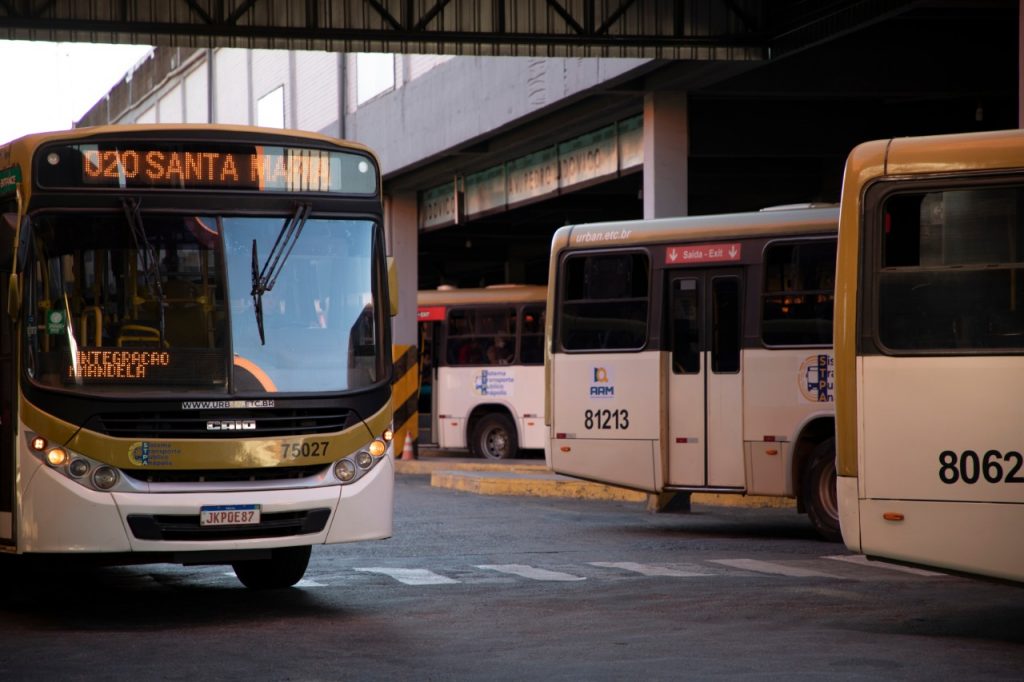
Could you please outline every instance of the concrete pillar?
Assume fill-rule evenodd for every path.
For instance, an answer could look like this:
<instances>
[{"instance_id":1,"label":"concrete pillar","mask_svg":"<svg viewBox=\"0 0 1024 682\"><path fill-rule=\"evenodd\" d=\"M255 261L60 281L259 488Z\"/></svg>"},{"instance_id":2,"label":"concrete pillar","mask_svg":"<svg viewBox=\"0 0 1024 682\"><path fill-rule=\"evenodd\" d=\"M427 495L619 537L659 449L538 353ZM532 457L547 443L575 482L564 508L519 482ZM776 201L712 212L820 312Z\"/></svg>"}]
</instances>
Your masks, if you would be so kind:
<instances>
[{"instance_id":1,"label":"concrete pillar","mask_svg":"<svg viewBox=\"0 0 1024 682\"><path fill-rule=\"evenodd\" d=\"M417 198L415 192L401 192L385 195L385 231L387 243L387 254L394 259L398 277L399 313L392 320L393 357L395 364L394 379L392 385L392 405L394 410L395 454L401 456L407 433L415 443L418 436L418 416L417 407L419 388L417 309L418 267L418 249Z\"/></svg>"},{"instance_id":2,"label":"concrete pillar","mask_svg":"<svg viewBox=\"0 0 1024 682\"><path fill-rule=\"evenodd\" d=\"M643 151L644 155L643 186L644 219L688 215L688 131L687 96L685 92L671 91L656 91L645 94L643 117Z\"/></svg>"}]
</instances>

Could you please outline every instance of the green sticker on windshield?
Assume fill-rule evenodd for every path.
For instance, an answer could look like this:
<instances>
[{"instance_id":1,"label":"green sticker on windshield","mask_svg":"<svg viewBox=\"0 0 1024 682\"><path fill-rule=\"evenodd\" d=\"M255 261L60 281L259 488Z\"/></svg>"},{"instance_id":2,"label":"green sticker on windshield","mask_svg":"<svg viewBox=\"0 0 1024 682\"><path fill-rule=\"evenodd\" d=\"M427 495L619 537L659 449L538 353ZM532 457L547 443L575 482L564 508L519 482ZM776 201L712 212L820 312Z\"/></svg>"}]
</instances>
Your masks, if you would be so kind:
<instances>
[{"instance_id":1,"label":"green sticker on windshield","mask_svg":"<svg viewBox=\"0 0 1024 682\"><path fill-rule=\"evenodd\" d=\"M46 328L48 334L53 335L63 334L66 326L65 314L63 310L52 310L47 313L47 321Z\"/></svg>"}]
</instances>

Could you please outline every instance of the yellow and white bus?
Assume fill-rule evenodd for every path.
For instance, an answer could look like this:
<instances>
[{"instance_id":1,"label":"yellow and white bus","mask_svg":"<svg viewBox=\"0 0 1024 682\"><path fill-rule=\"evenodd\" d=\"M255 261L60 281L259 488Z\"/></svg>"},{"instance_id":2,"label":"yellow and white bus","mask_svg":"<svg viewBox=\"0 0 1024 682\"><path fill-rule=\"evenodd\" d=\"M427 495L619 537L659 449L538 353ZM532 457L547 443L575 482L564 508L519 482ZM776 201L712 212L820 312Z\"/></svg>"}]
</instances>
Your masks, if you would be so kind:
<instances>
[{"instance_id":1,"label":"yellow and white bus","mask_svg":"<svg viewBox=\"0 0 1024 682\"><path fill-rule=\"evenodd\" d=\"M835 497L832 323L837 211L836 207L791 207L748 213L578 225L559 228L553 239L550 269L546 421L551 439L546 452L549 467L559 473L659 494L659 504L687 501L692 491L794 497L824 538L840 539Z\"/></svg>"},{"instance_id":2,"label":"yellow and white bus","mask_svg":"<svg viewBox=\"0 0 1024 682\"><path fill-rule=\"evenodd\" d=\"M379 165L369 149L318 135L232 126L112 126L27 136L0 147L0 302L0 551L11 554L76 555L111 563L230 563L243 584L256 588L288 587L303 577L312 545L384 538L392 535L393 465L390 404L392 281L385 254Z\"/></svg>"},{"instance_id":3,"label":"yellow and white bus","mask_svg":"<svg viewBox=\"0 0 1024 682\"><path fill-rule=\"evenodd\" d=\"M1024 130L874 141L857 146L848 158L842 196L837 271L835 333L837 395L838 487L843 538L848 547L870 557L1016 581L1024 580L1024 481L1024 425L1019 408L1024 404Z\"/></svg>"},{"instance_id":4,"label":"yellow and white bus","mask_svg":"<svg viewBox=\"0 0 1024 682\"><path fill-rule=\"evenodd\" d=\"M494 285L487 288L422 290L418 294L420 366L419 444L444 449L468 449L476 455L490 459L515 458L521 449L542 449L546 438L543 420L544 394L543 345L547 288L535 285Z\"/></svg>"}]
</instances>

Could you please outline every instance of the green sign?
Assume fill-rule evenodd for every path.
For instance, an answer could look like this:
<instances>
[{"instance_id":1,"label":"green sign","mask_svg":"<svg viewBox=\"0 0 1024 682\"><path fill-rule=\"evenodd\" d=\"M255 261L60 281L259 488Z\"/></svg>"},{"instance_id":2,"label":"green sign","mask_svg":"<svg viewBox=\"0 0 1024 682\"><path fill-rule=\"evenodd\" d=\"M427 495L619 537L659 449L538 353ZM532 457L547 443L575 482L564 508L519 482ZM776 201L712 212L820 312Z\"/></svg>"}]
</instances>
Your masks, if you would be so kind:
<instances>
[{"instance_id":1,"label":"green sign","mask_svg":"<svg viewBox=\"0 0 1024 682\"><path fill-rule=\"evenodd\" d=\"M66 323L64 310L51 310L46 315L46 327L48 335L57 335L64 334Z\"/></svg>"},{"instance_id":2,"label":"green sign","mask_svg":"<svg viewBox=\"0 0 1024 682\"><path fill-rule=\"evenodd\" d=\"M19 166L13 166L8 168L0 170L0 195L14 193L21 181L21 175Z\"/></svg>"}]
</instances>

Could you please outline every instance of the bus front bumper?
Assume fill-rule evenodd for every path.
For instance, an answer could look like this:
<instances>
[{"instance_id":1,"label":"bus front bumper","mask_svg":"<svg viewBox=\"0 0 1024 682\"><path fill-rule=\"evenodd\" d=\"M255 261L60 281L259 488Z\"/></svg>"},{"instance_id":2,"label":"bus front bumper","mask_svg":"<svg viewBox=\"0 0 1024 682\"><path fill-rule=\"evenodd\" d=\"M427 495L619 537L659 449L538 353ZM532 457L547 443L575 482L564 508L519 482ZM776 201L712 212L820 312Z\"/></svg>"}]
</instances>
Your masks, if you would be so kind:
<instances>
[{"instance_id":1,"label":"bus front bumper","mask_svg":"<svg viewBox=\"0 0 1024 682\"><path fill-rule=\"evenodd\" d=\"M157 552L177 553L263 549L302 545L327 544L387 538L392 535L394 467L391 455L386 456L354 483L300 489L163 493L103 493L88 489L46 467L38 466L25 485L18 526L18 553L88 553ZM198 520L202 506L260 505L261 527L225 526L211 532L198 531ZM282 518L299 520L284 523L283 530L267 530L268 520L281 524Z\"/></svg>"}]
</instances>

